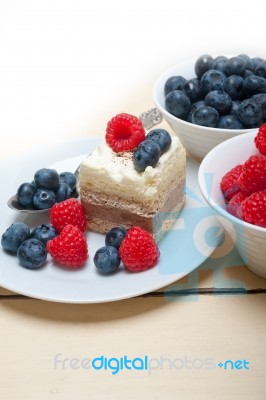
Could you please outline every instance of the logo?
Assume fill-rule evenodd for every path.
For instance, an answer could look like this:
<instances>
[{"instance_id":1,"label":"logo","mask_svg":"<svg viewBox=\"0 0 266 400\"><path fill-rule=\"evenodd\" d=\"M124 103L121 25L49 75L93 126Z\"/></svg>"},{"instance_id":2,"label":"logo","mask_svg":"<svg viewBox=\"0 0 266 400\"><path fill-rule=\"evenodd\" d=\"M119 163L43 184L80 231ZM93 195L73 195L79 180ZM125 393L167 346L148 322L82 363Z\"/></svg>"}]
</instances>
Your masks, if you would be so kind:
<instances>
[{"instance_id":1,"label":"logo","mask_svg":"<svg viewBox=\"0 0 266 400\"><path fill-rule=\"evenodd\" d=\"M148 372L150 375L153 371L164 370L174 370L178 372L180 370L194 371L201 370L213 370L218 367L224 370L234 370L238 371L243 370L250 370L249 366L250 362L245 359L239 359L234 361L230 359L218 362L212 357L198 357L192 358L186 355L175 357L171 357L162 355L155 357L151 357L147 355L134 357L129 357L127 354L120 357L107 357L103 355L90 358L88 357L64 357L62 353L59 353L54 356L53 364L54 370L64 370L68 369L75 370L82 370L100 372L108 372L115 376L119 373L137 372Z\"/></svg>"},{"instance_id":2,"label":"logo","mask_svg":"<svg viewBox=\"0 0 266 400\"><path fill-rule=\"evenodd\" d=\"M229 359L221 363L220 361L218 364L219 368L226 370L241 370L245 369L246 370L250 370L249 364L251 363L245 359L241 360L238 360L234 361Z\"/></svg>"}]
</instances>

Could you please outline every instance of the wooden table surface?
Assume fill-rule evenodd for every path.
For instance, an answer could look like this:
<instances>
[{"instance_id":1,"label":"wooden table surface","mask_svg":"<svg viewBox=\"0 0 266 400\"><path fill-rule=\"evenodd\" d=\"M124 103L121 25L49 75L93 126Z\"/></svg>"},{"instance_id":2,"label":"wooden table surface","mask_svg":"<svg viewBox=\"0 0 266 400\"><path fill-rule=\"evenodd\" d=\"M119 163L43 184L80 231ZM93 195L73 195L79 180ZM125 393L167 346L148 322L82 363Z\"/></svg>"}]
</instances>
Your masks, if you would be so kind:
<instances>
[{"instance_id":1,"label":"wooden table surface","mask_svg":"<svg viewBox=\"0 0 266 400\"><path fill-rule=\"evenodd\" d=\"M266 281L249 271L235 253L234 261L212 257L183 279L157 291L126 300L97 304L61 304L29 298L0 287L0 398L4 400L40 400L55 399L70 400L119 399L245 400L266 400L266 376L264 363L266 358ZM170 66L207 52L212 54L245 53L265 57L265 49L257 38L263 37L265 23L258 20L259 1L255 0L253 6L241 11L241 21L236 25L236 17L239 13L239 4L225 4L217 10L211 1L204 4L190 1L182 2L165 1L158 6L148 0L119 2L76 0L33 1L29 0L2 0L0 4L0 160L8 160L36 145L49 141L52 148L67 139L104 135L106 123L112 116L120 112L127 112L138 115L152 106L152 84L159 73ZM146 360L145 369L120 369L114 374L116 359ZM109 362L106 369L88 368L96 357L94 367ZM6 196L1 186L1 197Z\"/></svg>"}]
</instances>

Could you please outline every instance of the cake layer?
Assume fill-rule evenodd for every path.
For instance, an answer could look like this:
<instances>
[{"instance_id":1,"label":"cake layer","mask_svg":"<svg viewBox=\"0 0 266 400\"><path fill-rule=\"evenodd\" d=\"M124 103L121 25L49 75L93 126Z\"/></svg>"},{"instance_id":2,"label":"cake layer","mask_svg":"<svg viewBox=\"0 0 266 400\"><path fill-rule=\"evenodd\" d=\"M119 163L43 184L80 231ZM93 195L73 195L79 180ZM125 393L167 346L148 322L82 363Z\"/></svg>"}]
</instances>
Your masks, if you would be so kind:
<instances>
[{"instance_id":1,"label":"cake layer","mask_svg":"<svg viewBox=\"0 0 266 400\"><path fill-rule=\"evenodd\" d=\"M96 232L105 233L115 226L121 226L129 228L135 225L139 226L148 231L154 236L156 241L160 240L167 230L171 228L184 204L185 196L184 191L185 177L184 175L177 185L173 185L168 189L168 193L164 193L165 200L161 207L152 212L138 205L123 203L120 198L113 197L109 198L92 193L86 195L86 200L81 195L81 201L85 209L87 220L88 229Z\"/></svg>"}]
</instances>

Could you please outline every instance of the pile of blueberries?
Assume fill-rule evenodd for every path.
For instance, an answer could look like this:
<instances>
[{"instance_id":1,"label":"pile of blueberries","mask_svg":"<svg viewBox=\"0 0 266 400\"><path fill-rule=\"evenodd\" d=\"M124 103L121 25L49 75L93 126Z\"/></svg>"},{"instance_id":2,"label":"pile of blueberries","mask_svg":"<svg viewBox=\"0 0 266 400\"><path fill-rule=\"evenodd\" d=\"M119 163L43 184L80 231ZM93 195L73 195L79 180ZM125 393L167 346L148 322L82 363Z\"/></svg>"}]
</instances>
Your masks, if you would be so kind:
<instances>
[{"instance_id":1,"label":"pile of blueberries","mask_svg":"<svg viewBox=\"0 0 266 400\"><path fill-rule=\"evenodd\" d=\"M22 266L29 269L35 269L39 268L45 264L47 257L46 245L48 241L53 239L59 234L51 224L43 224L38 226L31 230L24 222L15 222L4 232L1 238L1 245L7 253L17 255L19 261Z\"/></svg>"},{"instance_id":2,"label":"pile of blueberries","mask_svg":"<svg viewBox=\"0 0 266 400\"><path fill-rule=\"evenodd\" d=\"M165 107L168 112L185 121L202 126L225 129L243 129L256 128L263 124L266 120L266 60L259 57L252 58L245 54L230 58L223 56L219 56L214 58L206 54L199 57L194 66L196 77L188 80L181 76L171 76L166 82L164 86L165 102Z\"/></svg>"},{"instance_id":3,"label":"pile of blueberries","mask_svg":"<svg viewBox=\"0 0 266 400\"><path fill-rule=\"evenodd\" d=\"M77 178L72 172L63 172L59 174L55 169L43 168L34 173L34 179L31 183L27 182L21 184L17 191L17 200L20 206L27 208L40 209L47 209L53 206L56 202L60 202L72 197L78 197L77 188Z\"/></svg>"}]
</instances>

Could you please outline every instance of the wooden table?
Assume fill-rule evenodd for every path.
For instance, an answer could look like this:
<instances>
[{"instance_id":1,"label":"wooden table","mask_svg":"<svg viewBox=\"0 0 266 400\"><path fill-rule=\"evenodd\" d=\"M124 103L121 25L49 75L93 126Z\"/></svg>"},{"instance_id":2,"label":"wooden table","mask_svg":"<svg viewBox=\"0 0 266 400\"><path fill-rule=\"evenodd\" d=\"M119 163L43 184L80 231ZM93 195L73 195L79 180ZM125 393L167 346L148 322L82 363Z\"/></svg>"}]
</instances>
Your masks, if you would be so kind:
<instances>
[{"instance_id":1,"label":"wooden table","mask_svg":"<svg viewBox=\"0 0 266 400\"><path fill-rule=\"evenodd\" d=\"M231 399L235 398L260 400L265 398L265 371L264 367L265 353L265 304L266 288L265 281L257 277L241 265L224 271L227 278L240 279L245 283L248 289L246 294L232 294L232 290L223 286L222 295L219 289L213 285L212 272L201 269L182 281L184 283L198 273L199 279L196 287L197 297L188 290L182 296L176 287L175 292L168 296L168 288L132 299L118 302L89 305L69 305L35 300L1 289L0 300L1 315L0 326L1 348L1 397L5 399L47 399L51 398L72 399L76 397L80 399L152 399L177 398L181 396L186 399ZM73 369L68 362L63 365L57 360L103 356L108 357L122 357L126 355L131 358L148 356L152 370L146 371L126 370L114 375L108 370ZM227 360L248 360L250 369L232 370L230 364L226 370L216 365Z\"/></svg>"},{"instance_id":2,"label":"wooden table","mask_svg":"<svg viewBox=\"0 0 266 400\"><path fill-rule=\"evenodd\" d=\"M239 259L233 266L223 265L213 259L207 261L191 274L172 285L136 298L110 303L76 305L47 302L26 297L0 288L0 358L1 396L4 400L15 399L81 399L163 399L168 398L197 399L240 399L264 400L266 391L265 374L266 343L265 329L266 281L248 270ZM121 370L114 375L112 369L98 370L86 368L86 358L102 357L110 358L126 356L130 359L147 357L150 369L140 370ZM141 103L128 102L123 110L136 115L152 106L149 87ZM91 132L103 132L105 118L96 120ZM120 112L120 106L114 103L108 111L109 116ZM87 131L79 131L76 136L88 135Z\"/></svg>"}]
</instances>

